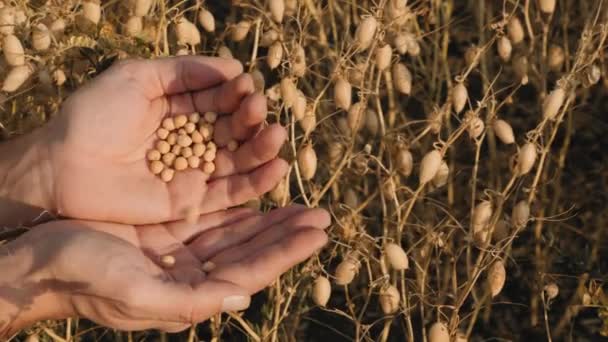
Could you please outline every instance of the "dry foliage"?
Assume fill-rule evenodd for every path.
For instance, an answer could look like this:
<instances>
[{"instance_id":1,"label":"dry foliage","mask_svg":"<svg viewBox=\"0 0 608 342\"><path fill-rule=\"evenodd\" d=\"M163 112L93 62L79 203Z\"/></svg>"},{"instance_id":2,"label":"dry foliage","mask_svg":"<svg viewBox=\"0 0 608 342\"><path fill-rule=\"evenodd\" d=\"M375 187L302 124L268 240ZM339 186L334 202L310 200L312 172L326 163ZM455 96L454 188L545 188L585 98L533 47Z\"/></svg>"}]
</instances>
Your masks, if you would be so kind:
<instances>
[{"instance_id":1,"label":"dry foliage","mask_svg":"<svg viewBox=\"0 0 608 342\"><path fill-rule=\"evenodd\" d=\"M608 335L608 300L602 292L606 255L605 245L607 162L602 146L608 145L604 103L608 14L606 1L552 0L392 0L360 1L326 0L138 1L6 0L0 12L0 32L3 36L1 122L5 136L27 132L54 115L65 97L118 59L193 54L231 56L240 59L269 99L270 121L286 124L291 135L282 155L292 163L288 177L266 198L251 204L266 209L294 202L329 208L334 217L330 244L317 255L277 280L243 315L222 315L181 335L182 339L278 341L339 340L409 340L556 339L588 340ZM39 333L42 340L157 340L157 332L121 333L74 320L66 322L42 322L21 335Z\"/></svg>"}]
</instances>

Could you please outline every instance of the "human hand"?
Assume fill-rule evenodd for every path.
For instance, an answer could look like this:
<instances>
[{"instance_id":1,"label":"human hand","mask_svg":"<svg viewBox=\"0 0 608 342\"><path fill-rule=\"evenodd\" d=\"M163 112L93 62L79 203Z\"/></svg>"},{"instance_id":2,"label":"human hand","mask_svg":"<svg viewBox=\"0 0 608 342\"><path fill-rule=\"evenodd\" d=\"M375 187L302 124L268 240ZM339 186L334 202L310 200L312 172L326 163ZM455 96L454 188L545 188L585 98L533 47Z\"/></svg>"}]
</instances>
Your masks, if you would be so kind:
<instances>
[{"instance_id":1,"label":"human hand","mask_svg":"<svg viewBox=\"0 0 608 342\"><path fill-rule=\"evenodd\" d=\"M252 77L242 73L242 65L235 60L194 56L151 60L129 61L116 65L80 89L65 101L59 114L43 129L44 137L49 143L48 154L51 176L44 178L54 180L50 191L55 212L63 216L132 224L151 224L184 218L186 208L198 205L201 213L208 213L242 204L271 190L286 172L288 164L276 157L287 133L280 125L271 125L258 132L267 112L265 96L255 92ZM152 148L156 139L155 133L164 117L196 112L234 113L220 116L215 129L215 141L219 147L215 162L216 170L210 179L202 170L192 169L177 173L172 182L165 183L151 173L146 162L146 152ZM232 153L223 148L231 138L243 142L238 150Z\"/></svg>"},{"instance_id":2,"label":"human hand","mask_svg":"<svg viewBox=\"0 0 608 342\"><path fill-rule=\"evenodd\" d=\"M219 312L245 309L249 304L249 296L267 286L286 270L308 257L325 243L327 238L323 230L330 222L329 214L322 210L293 206L275 210L266 215L243 207L201 216L197 224L181 222L136 227L110 223L86 221L56 221L39 226L5 247L10 260L0 259L0 265L11 263L9 270L19 270L22 275L11 278L11 272L0 275L0 337L42 319L57 319L78 315L92 320L101 325L128 331L154 328L171 332L180 331ZM165 267L160 261L162 256L168 254L176 258L173 267ZM209 260L216 266L208 272L203 272L203 264ZM18 312L13 318L5 319L8 312ZM35 310L54 310L38 314ZM3 330L2 322L11 322Z\"/></svg>"}]
</instances>

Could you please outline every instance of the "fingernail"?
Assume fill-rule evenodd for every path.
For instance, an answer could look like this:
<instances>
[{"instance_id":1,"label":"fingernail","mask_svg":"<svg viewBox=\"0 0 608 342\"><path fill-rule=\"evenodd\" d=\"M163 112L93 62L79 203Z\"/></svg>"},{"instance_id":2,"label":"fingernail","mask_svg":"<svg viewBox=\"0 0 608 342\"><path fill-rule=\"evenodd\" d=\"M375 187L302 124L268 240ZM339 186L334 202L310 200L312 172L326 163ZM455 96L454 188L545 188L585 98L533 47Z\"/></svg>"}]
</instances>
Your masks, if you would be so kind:
<instances>
[{"instance_id":1,"label":"fingernail","mask_svg":"<svg viewBox=\"0 0 608 342\"><path fill-rule=\"evenodd\" d=\"M232 311L237 311L244 310L248 308L250 304L250 296L230 296L223 299L222 310L223 312Z\"/></svg>"}]
</instances>

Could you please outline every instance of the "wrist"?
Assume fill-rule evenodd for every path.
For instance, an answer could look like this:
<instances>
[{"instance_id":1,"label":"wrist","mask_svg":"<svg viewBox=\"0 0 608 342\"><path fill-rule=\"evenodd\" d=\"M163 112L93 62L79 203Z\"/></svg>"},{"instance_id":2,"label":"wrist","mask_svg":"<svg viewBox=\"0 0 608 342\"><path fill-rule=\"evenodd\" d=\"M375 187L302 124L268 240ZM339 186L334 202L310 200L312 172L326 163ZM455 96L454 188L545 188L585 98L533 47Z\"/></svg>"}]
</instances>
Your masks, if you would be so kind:
<instances>
[{"instance_id":1,"label":"wrist","mask_svg":"<svg viewBox=\"0 0 608 342\"><path fill-rule=\"evenodd\" d=\"M66 318L73 315L73 310L69 305L67 292L70 285L52 276L51 267L47 264L52 258L45 254L43 245L49 243L47 235L31 239L31 232L6 245L0 246L0 273L0 340L10 337L21 330L41 320Z\"/></svg>"},{"instance_id":2,"label":"wrist","mask_svg":"<svg viewBox=\"0 0 608 342\"><path fill-rule=\"evenodd\" d=\"M39 129L32 133L0 144L0 154L2 158L0 162L0 210L0 224L28 224L38 217L45 211L55 212L54 189L52 167L48 152L48 147L50 143L46 137L44 129Z\"/></svg>"}]
</instances>

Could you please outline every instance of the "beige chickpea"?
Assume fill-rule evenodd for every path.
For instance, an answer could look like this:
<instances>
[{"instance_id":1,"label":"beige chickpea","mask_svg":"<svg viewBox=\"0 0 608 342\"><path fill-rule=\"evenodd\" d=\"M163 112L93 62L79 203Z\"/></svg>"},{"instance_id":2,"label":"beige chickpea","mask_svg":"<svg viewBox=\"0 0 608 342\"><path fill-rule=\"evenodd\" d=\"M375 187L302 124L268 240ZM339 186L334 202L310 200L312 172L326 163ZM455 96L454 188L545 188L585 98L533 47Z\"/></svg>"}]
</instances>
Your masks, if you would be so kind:
<instances>
[{"instance_id":1,"label":"beige chickpea","mask_svg":"<svg viewBox=\"0 0 608 342\"><path fill-rule=\"evenodd\" d=\"M206 162L203 164L202 171L210 175L211 174L215 171L215 164L211 162Z\"/></svg>"},{"instance_id":2,"label":"beige chickpea","mask_svg":"<svg viewBox=\"0 0 608 342\"><path fill-rule=\"evenodd\" d=\"M189 115L189 122L196 124L200 121L200 114L196 112L195 112Z\"/></svg>"},{"instance_id":3,"label":"beige chickpea","mask_svg":"<svg viewBox=\"0 0 608 342\"><path fill-rule=\"evenodd\" d=\"M189 136L185 135L179 135L177 139L177 144L183 147L187 147L191 145L192 144L192 140Z\"/></svg>"},{"instance_id":4,"label":"beige chickpea","mask_svg":"<svg viewBox=\"0 0 608 342\"><path fill-rule=\"evenodd\" d=\"M176 158L174 163L174 167L176 171L180 171L185 170L188 166L188 162L186 158L180 156Z\"/></svg>"},{"instance_id":5,"label":"beige chickpea","mask_svg":"<svg viewBox=\"0 0 608 342\"><path fill-rule=\"evenodd\" d=\"M169 133L170 132L166 129L162 127L161 127L157 130L156 134L159 139L164 140L168 137Z\"/></svg>"},{"instance_id":6,"label":"beige chickpea","mask_svg":"<svg viewBox=\"0 0 608 342\"><path fill-rule=\"evenodd\" d=\"M193 155L193 151L191 147L185 147L181 149L181 156L185 158L188 158Z\"/></svg>"},{"instance_id":7,"label":"beige chickpea","mask_svg":"<svg viewBox=\"0 0 608 342\"><path fill-rule=\"evenodd\" d=\"M160 174L163 170L164 169L164 165L161 161L155 160L150 163L150 169L153 174L156 175Z\"/></svg>"},{"instance_id":8,"label":"beige chickpea","mask_svg":"<svg viewBox=\"0 0 608 342\"><path fill-rule=\"evenodd\" d=\"M174 161L175 161L176 155L170 152L165 154L162 157L162 161L165 165L169 167L173 165Z\"/></svg>"},{"instance_id":9,"label":"beige chickpea","mask_svg":"<svg viewBox=\"0 0 608 342\"><path fill-rule=\"evenodd\" d=\"M191 138L194 144L195 143L202 143L204 140L202 134L198 131L193 131L191 134Z\"/></svg>"},{"instance_id":10,"label":"beige chickpea","mask_svg":"<svg viewBox=\"0 0 608 342\"><path fill-rule=\"evenodd\" d=\"M177 116L173 118L173 120L175 128L179 128L177 129L184 127L184 125L188 122L188 118L186 115L182 114Z\"/></svg>"},{"instance_id":11,"label":"beige chickpea","mask_svg":"<svg viewBox=\"0 0 608 342\"><path fill-rule=\"evenodd\" d=\"M204 144L200 143L194 143L192 147L193 155L200 157L204 154L206 150L206 146Z\"/></svg>"},{"instance_id":12,"label":"beige chickpea","mask_svg":"<svg viewBox=\"0 0 608 342\"><path fill-rule=\"evenodd\" d=\"M150 161L159 161L161 158L161 153L157 150L156 149L148 151L147 155L147 159Z\"/></svg>"},{"instance_id":13,"label":"beige chickpea","mask_svg":"<svg viewBox=\"0 0 608 342\"><path fill-rule=\"evenodd\" d=\"M165 118L162 122L162 127L167 130L170 131L174 130L176 128L174 123L173 119L169 118Z\"/></svg>"},{"instance_id":14,"label":"beige chickpea","mask_svg":"<svg viewBox=\"0 0 608 342\"><path fill-rule=\"evenodd\" d=\"M200 164L200 158L196 156L193 155L187 158L188 164L189 167L194 169L199 168Z\"/></svg>"},{"instance_id":15,"label":"beige chickpea","mask_svg":"<svg viewBox=\"0 0 608 342\"><path fill-rule=\"evenodd\" d=\"M192 133L196 130L196 126L195 124L191 122L187 122L184 126L185 131L187 134L191 134Z\"/></svg>"},{"instance_id":16,"label":"beige chickpea","mask_svg":"<svg viewBox=\"0 0 608 342\"><path fill-rule=\"evenodd\" d=\"M174 132L171 132L167 137L166 141L171 145L174 145L177 141L178 134Z\"/></svg>"},{"instance_id":17,"label":"beige chickpea","mask_svg":"<svg viewBox=\"0 0 608 342\"><path fill-rule=\"evenodd\" d=\"M236 140L232 139L232 141L231 139L227 145L227 149L231 152L233 152L237 150L239 146L238 142Z\"/></svg>"},{"instance_id":18,"label":"beige chickpea","mask_svg":"<svg viewBox=\"0 0 608 342\"><path fill-rule=\"evenodd\" d=\"M175 171L174 170L169 168L165 168L161 173L161 179L165 182L169 182L173 179Z\"/></svg>"},{"instance_id":19,"label":"beige chickpea","mask_svg":"<svg viewBox=\"0 0 608 342\"><path fill-rule=\"evenodd\" d=\"M181 149L183 148L179 145L173 145L171 149L171 153L175 154L176 156L181 154Z\"/></svg>"},{"instance_id":20,"label":"beige chickpea","mask_svg":"<svg viewBox=\"0 0 608 342\"><path fill-rule=\"evenodd\" d=\"M212 162L216 157L216 151L214 150L210 150L208 149L203 155L203 160L206 162Z\"/></svg>"},{"instance_id":21,"label":"beige chickpea","mask_svg":"<svg viewBox=\"0 0 608 342\"><path fill-rule=\"evenodd\" d=\"M156 149L162 154L168 153L169 152L171 147L169 143L167 141L161 140L159 141L158 141L156 145Z\"/></svg>"}]
</instances>

